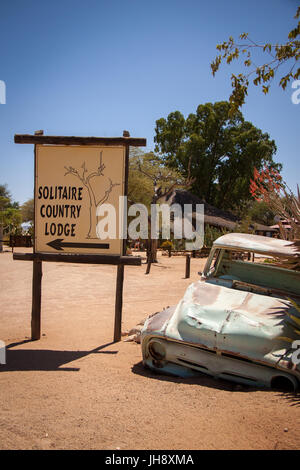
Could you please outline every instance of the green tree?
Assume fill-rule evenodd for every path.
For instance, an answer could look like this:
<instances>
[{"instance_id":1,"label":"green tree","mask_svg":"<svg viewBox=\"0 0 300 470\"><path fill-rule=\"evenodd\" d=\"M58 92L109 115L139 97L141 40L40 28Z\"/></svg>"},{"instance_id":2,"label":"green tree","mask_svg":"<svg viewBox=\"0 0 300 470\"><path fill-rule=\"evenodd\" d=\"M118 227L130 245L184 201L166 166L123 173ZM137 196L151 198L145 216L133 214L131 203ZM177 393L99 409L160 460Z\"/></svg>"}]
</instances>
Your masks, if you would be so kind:
<instances>
[{"instance_id":1,"label":"green tree","mask_svg":"<svg viewBox=\"0 0 300 470\"><path fill-rule=\"evenodd\" d=\"M11 193L9 191L6 184L2 184L0 187L0 252L4 251L3 250L3 234L15 234L21 232L21 225L22 219L18 203L12 201Z\"/></svg>"},{"instance_id":2,"label":"green tree","mask_svg":"<svg viewBox=\"0 0 300 470\"><path fill-rule=\"evenodd\" d=\"M29 223L28 233L33 237L34 235L34 199L32 198L28 200L21 206L22 223Z\"/></svg>"},{"instance_id":3,"label":"green tree","mask_svg":"<svg viewBox=\"0 0 300 470\"><path fill-rule=\"evenodd\" d=\"M28 200L21 206L22 221L25 222L33 223L34 219L34 199L32 198Z\"/></svg>"},{"instance_id":4,"label":"green tree","mask_svg":"<svg viewBox=\"0 0 300 470\"><path fill-rule=\"evenodd\" d=\"M157 239L151 239L151 212L150 210L151 204L158 204L163 203L168 196L176 189L183 188L189 188L193 181L188 170L186 177L183 177L178 170L166 167L163 160L153 152L145 153L140 151L136 151L131 154L129 169L128 199L129 204L136 203L142 203L147 207L149 228L148 231L149 236L148 240L147 261L150 263L157 262Z\"/></svg>"},{"instance_id":5,"label":"green tree","mask_svg":"<svg viewBox=\"0 0 300 470\"><path fill-rule=\"evenodd\" d=\"M151 159L154 154L147 154L136 148L130 149L129 167L128 190L128 204L136 203L140 203L145 205L149 210L150 208L153 192L153 188L152 181L145 175L141 173L140 169L141 165L146 170L151 168Z\"/></svg>"},{"instance_id":6,"label":"green tree","mask_svg":"<svg viewBox=\"0 0 300 470\"><path fill-rule=\"evenodd\" d=\"M241 112L236 112L234 116L229 116L230 104L224 101L199 105L195 114L191 114L185 119L182 114L178 111L169 114L167 119L163 118L156 121L155 150L159 152L164 163L184 175L190 174L194 179L191 191L209 203L223 209L234 210L238 215L250 199L249 186L254 167L261 168L266 164L270 168L281 170L281 165L273 162L273 156L276 151L275 140L271 140L268 134L255 127L252 123L245 121Z\"/></svg>"},{"instance_id":7,"label":"green tree","mask_svg":"<svg viewBox=\"0 0 300 470\"><path fill-rule=\"evenodd\" d=\"M276 214L272 210L268 205L266 202L259 202L254 200L250 203L248 208L247 209L247 216L250 218L251 222L257 223L269 226L275 224L274 218Z\"/></svg>"},{"instance_id":8,"label":"green tree","mask_svg":"<svg viewBox=\"0 0 300 470\"><path fill-rule=\"evenodd\" d=\"M288 41L283 44L270 44L272 43L259 44L255 42L250 38L248 33L242 33L239 37L242 43L235 41L233 37L229 37L229 40L217 45L216 48L220 53L211 64L212 74L215 75L223 60L228 64L242 57L244 66L247 72L238 74L231 74L232 93L229 99L231 105L230 110L231 116L245 103L245 98L248 93L249 81L251 77L254 86L260 86L264 94L268 93L271 84L276 77L276 74L279 68L285 65L289 67L280 75L279 84L284 90L291 79L295 80L300 77L300 67L296 67L298 61L300 57L300 42L298 38L300 35L300 5L294 18L299 20L296 26L288 33ZM260 58L259 54L261 51L269 56L270 59L266 62L258 65ZM257 54L253 60L253 52Z\"/></svg>"},{"instance_id":9,"label":"green tree","mask_svg":"<svg viewBox=\"0 0 300 470\"><path fill-rule=\"evenodd\" d=\"M213 244L214 241L221 236L226 234L230 232L229 231L225 229L220 229L216 227L215 227L208 224L205 225L204 238L204 246L207 248L211 248Z\"/></svg>"},{"instance_id":10,"label":"green tree","mask_svg":"<svg viewBox=\"0 0 300 470\"><path fill-rule=\"evenodd\" d=\"M254 169L253 178L250 185L250 192L253 198L259 203L265 203L276 215L277 221L279 228L281 238L288 240L292 240L295 247L295 256L286 260L281 259L279 264L290 269L300 270L300 190L297 184L297 194L294 194L282 179L281 175L275 171L265 168L260 172ZM288 227L282 222L284 221L288 222Z\"/></svg>"},{"instance_id":11,"label":"green tree","mask_svg":"<svg viewBox=\"0 0 300 470\"><path fill-rule=\"evenodd\" d=\"M1 210L3 210L10 207L15 209L19 209L19 205L18 202L13 202L12 200L12 196L9 190L8 189L7 184L0 184L0 190L1 206ZM6 201L3 200L5 199Z\"/></svg>"}]
</instances>

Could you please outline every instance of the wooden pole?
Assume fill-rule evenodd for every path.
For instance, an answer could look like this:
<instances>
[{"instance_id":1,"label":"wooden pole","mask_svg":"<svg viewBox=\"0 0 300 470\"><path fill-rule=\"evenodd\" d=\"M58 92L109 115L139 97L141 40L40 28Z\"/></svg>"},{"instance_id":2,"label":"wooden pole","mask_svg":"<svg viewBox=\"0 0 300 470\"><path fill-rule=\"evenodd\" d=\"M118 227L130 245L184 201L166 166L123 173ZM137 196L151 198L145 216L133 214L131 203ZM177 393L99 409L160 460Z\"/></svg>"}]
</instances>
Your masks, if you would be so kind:
<instances>
[{"instance_id":1,"label":"wooden pole","mask_svg":"<svg viewBox=\"0 0 300 470\"><path fill-rule=\"evenodd\" d=\"M102 264L119 265L119 264L141 266L141 258L134 256L105 255L95 254L59 253L24 253L16 252L12 255L14 260L32 261L34 260L50 262L54 262L95 264Z\"/></svg>"},{"instance_id":2,"label":"wooden pole","mask_svg":"<svg viewBox=\"0 0 300 470\"><path fill-rule=\"evenodd\" d=\"M36 131L40 134L30 135L20 135L16 134L14 137L14 142L17 144L34 144L57 145L85 145L89 146L93 145L110 146L121 145L130 146L134 146L141 147L146 146L146 138L138 138L130 137L128 131L124 131L123 137L87 137L65 136L53 136L43 135L43 131Z\"/></svg>"},{"instance_id":3,"label":"wooden pole","mask_svg":"<svg viewBox=\"0 0 300 470\"><path fill-rule=\"evenodd\" d=\"M117 270L116 294L115 303L115 313L114 336L114 342L117 342L121 340L122 317L123 295L124 273L124 265L118 265ZM128 192L128 185L129 163L129 144L127 144L125 148L125 173L124 192L124 196L127 196ZM124 234L123 245L123 256L127 255L126 254L127 248L127 233L126 236ZM123 131L123 137L128 138L130 136L128 131ZM124 218L123 222L127 224L127 209L124 213Z\"/></svg>"},{"instance_id":4,"label":"wooden pole","mask_svg":"<svg viewBox=\"0 0 300 470\"><path fill-rule=\"evenodd\" d=\"M122 317L123 295L124 272L124 265L118 265L117 270L116 292L115 307L115 313L114 336L114 342L117 342L121 340Z\"/></svg>"},{"instance_id":5,"label":"wooden pole","mask_svg":"<svg viewBox=\"0 0 300 470\"><path fill-rule=\"evenodd\" d=\"M186 263L185 274L185 278L190 278L190 261L191 257L190 254L187 254L186 257Z\"/></svg>"},{"instance_id":6,"label":"wooden pole","mask_svg":"<svg viewBox=\"0 0 300 470\"><path fill-rule=\"evenodd\" d=\"M33 269L32 292L32 311L31 330L31 334L32 340L39 340L41 335L41 292L42 270L42 261L33 260Z\"/></svg>"},{"instance_id":7,"label":"wooden pole","mask_svg":"<svg viewBox=\"0 0 300 470\"><path fill-rule=\"evenodd\" d=\"M147 266L145 274L149 274L150 273L151 265L151 260L150 255L147 263Z\"/></svg>"},{"instance_id":8,"label":"wooden pole","mask_svg":"<svg viewBox=\"0 0 300 470\"><path fill-rule=\"evenodd\" d=\"M3 226L1 222L0 223L0 252L3 252Z\"/></svg>"}]
</instances>

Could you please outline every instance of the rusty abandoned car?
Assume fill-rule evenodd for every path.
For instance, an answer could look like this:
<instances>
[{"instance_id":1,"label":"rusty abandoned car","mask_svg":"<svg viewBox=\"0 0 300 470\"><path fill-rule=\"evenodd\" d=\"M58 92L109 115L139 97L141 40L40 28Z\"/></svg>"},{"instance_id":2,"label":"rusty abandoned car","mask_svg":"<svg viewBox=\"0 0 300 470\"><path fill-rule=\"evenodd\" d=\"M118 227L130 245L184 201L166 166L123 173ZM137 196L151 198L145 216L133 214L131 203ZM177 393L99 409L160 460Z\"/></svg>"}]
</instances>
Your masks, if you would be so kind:
<instances>
[{"instance_id":1,"label":"rusty abandoned car","mask_svg":"<svg viewBox=\"0 0 300 470\"><path fill-rule=\"evenodd\" d=\"M299 249L292 242L261 236L238 233L230 233L215 240L200 280L190 285L178 305L149 316L145 323L141 333L141 342L144 365L160 373L186 377L205 373L213 377L253 386L296 390L300 382L300 354L295 354L295 340L300 345L300 272L282 266L279 260L295 260L300 254Z\"/></svg>"}]
</instances>

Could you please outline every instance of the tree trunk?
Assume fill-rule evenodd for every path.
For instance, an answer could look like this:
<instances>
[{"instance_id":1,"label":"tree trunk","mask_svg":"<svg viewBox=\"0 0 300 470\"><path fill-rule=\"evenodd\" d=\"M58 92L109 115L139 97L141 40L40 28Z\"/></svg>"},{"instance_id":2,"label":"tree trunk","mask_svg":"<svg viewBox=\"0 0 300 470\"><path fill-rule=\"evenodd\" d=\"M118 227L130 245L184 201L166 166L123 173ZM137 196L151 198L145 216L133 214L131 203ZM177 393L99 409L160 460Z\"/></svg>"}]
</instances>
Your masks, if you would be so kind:
<instances>
[{"instance_id":1,"label":"tree trunk","mask_svg":"<svg viewBox=\"0 0 300 470\"><path fill-rule=\"evenodd\" d=\"M155 263L159 262L157 260L157 242L159 242L155 239L152 239L150 238L147 243L147 262Z\"/></svg>"}]
</instances>

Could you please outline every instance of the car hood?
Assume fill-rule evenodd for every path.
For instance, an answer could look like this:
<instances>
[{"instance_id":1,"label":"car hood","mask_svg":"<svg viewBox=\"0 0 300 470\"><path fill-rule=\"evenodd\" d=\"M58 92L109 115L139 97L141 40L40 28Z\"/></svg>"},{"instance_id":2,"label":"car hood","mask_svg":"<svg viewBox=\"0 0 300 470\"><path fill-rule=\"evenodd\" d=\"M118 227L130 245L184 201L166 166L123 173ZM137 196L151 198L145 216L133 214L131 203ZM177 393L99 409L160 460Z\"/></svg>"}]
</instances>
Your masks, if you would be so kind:
<instances>
[{"instance_id":1,"label":"car hood","mask_svg":"<svg viewBox=\"0 0 300 470\"><path fill-rule=\"evenodd\" d=\"M291 353L291 342L299 337L295 330L298 326L294 319L300 315L289 301L265 295L248 292L218 285L212 281L198 281L189 286L183 298L171 314L164 313L165 320L161 330L162 335L177 341L182 341L218 351L226 352L254 360L276 364L285 357L287 364L291 361L286 356Z\"/></svg>"}]
</instances>

